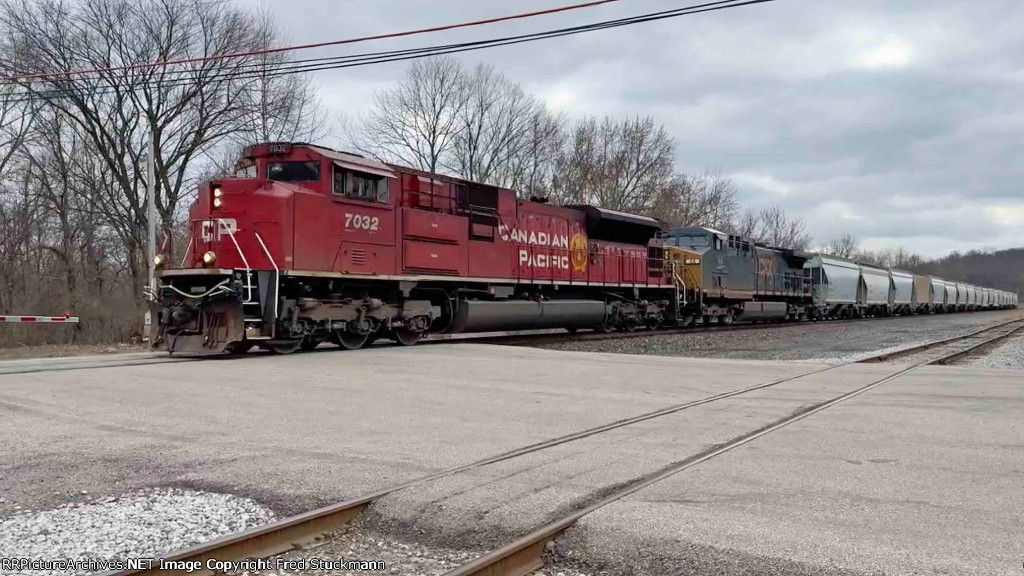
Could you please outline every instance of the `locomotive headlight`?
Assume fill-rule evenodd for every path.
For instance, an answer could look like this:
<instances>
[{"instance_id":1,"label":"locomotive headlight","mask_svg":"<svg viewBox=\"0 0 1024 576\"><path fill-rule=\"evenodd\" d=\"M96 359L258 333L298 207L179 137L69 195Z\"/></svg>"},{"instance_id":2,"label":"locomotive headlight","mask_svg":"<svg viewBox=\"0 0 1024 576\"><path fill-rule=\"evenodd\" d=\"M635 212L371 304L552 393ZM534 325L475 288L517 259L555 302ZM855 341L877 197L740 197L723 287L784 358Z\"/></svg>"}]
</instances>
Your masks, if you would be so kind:
<instances>
[{"instance_id":1,"label":"locomotive headlight","mask_svg":"<svg viewBox=\"0 0 1024 576\"><path fill-rule=\"evenodd\" d=\"M163 265L165 261L164 255L158 254L154 257L153 263L154 261L154 266L159 267Z\"/></svg>"},{"instance_id":2,"label":"locomotive headlight","mask_svg":"<svg viewBox=\"0 0 1024 576\"><path fill-rule=\"evenodd\" d=\"M217 197L215 197L213 201L213 205L215 208L219 208L222 206L223 202L221 198Z\"/></svg>"},{"instance_id":3,"label":"locomotive headlight","mask_svg":"<svg viewBox=\"0 0 1024 576\"><path fill-rule=\"evenodd\" d=\"M208 251L203 254L203 262L208 265L214 263L216 259L216 254L212 251Z\"/></svg>"},{"instance_id":4,"label":"locomotive headlight","mask_svg":"<svg viewBox=\"0 0 1024 576\"><path fill-rule=\"evenodd\" d=\"M213 189L213 194L214 198L220 198L223 196L223 192L221 187L216 185Z\"/></svg>"}]
</instances>

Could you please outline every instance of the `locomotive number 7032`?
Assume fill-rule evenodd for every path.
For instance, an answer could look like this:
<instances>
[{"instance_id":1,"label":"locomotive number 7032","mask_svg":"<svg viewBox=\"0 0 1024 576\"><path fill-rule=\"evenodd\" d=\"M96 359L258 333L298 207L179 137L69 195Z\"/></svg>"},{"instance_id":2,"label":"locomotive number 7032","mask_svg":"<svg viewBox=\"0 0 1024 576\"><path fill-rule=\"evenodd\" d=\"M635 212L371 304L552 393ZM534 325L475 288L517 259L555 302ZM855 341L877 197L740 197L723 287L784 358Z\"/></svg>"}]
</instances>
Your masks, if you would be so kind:
<instances>
[{"instance_id":1,"label":"locomotive number 7032","mask_svg":"<svg viewBox=\"0 0 1024 576\"><path fill-rule=\"evenodd\" d=\"M366 215L347 213L345 215L345 228L359 229L373 231L377 231L379 227L379 218Z\"/></svg>"}]
</instances>

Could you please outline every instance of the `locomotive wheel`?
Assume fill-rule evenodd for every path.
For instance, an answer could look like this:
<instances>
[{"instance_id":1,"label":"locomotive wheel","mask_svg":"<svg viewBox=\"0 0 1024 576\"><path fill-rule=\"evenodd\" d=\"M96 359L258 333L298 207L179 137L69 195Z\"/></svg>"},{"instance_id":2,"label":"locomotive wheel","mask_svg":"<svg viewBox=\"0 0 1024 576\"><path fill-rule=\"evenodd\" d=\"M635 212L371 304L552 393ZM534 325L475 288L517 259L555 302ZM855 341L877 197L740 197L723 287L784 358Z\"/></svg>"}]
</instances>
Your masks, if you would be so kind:
<instances>
[{"instance_id":1,"label":"locomotive wheel","mask_svg":"<svg viewBox=\"0 0 1024 576\"><path fill-rule=\"evenodd\" d=\"M268 348L272 353L280 355L285 355L293 353L301 347L303 343L303 339L297 339L295 340L279 340L268 343Z\"/></svg>"},{"instance_id":2,"label":"locomotive wheel","mask_svg":"<svg viewBox=\"0 0 1024 576\"><path fill-rule=\"evenodd\" d=\"M416 332L404 329L403 327L398 329L394 330L394 339L400 344L406 346L410 346L414 345L425 336L426 332Z\"/></svg>"},{"instance_id":3,"label":"locomotive wheel","mask_svg":"<svg viewBox=\"0 0 1024 576\"><path fill-rule=\"evenodd\" d=\"M356 350L365 346L368 342L370 338L371 334L361 334L349 332L335 332L334 341L337 344L342 348L348 350Z\"/></svg>"}]
</instances>

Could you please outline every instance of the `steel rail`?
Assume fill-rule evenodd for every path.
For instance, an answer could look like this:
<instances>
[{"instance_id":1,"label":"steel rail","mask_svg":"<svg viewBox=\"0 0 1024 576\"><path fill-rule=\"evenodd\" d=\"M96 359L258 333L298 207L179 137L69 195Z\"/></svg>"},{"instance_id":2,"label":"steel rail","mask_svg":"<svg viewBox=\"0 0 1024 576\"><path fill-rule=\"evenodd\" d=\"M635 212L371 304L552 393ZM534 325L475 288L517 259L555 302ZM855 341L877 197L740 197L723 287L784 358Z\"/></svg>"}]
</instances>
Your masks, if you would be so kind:
<instances>
[{"instance_id":1,"label":"steel rail","mask_svg":"<svg viewBox=\"0 0 1024 576\"><path fill-rule=\"evenodd\" d=\"M944 365L948 365L957 360L975 353L981 349L986 349L1024 330L1024 324L1015 328L993 338L987 340L975 346L945 356L939 360L933 362L933 364Z\"/></svg>"},{"instance_id":2,"label":"steel rail","mask_svg":"<svg viewBox=\"0 0 1024 576\"><path fill-rule=\"evenodd\" d=\"M162 556L169 561L200 561L205 567L205 559L232 560L268 557L310 544L344 525L375 501L389 494L466 471L528 454L694 407L729 398L842 367L857 362L847 362L819 368L793 376L730 391L627 418L526 446L434 473L365 495L221 538ZM587 513L596 509L592 506L572 515L574 519L563 527L560 520L556 529L550 525L528 535L542 540L531 544L524 544L526 537L465 566L476 566L471 574L525 574L534 569L546 542ZM105 573L101 576L112 576L186 574L182 571L152 568ZM1024 321L1018 318L965 335L943 341L963 339L1016 322ZM192 576L202 576L213 572L205 569L188 573ZM486 567L479 563L493 556L494 562ZM745 443L768 432L763 432L749 438ZM890 379L918 366L900 371ZM519 571L522 567L534 567L525 572ZM638 485L637 490L653 482ZM700 462L711 458L705 455ZM916 347L929 347L930 343Z\"/></svg>"},{"instance_id":3,"label":"steel rail","mask_svg":"<svg viewBox=\"0 0 1024 576\"><path fill-rule=\"evenodd\" d=\"M858 396L924 366L941 363L970 351L1003 339L1023 328L1023 324L1013 330L978 343L963 351L956 351L937 359L931 359L907 366L882 378L773 423L769 426L742 436L708 451L688 458L652 476L641 479L592 504L547 524L516 540L444 574L443 576L524 576L544 567L542 555L547 544L586 515L670 477L722 455L764 436ZM1018 319L987 329L991 330L1022 320ZM980 331L957 339L969 338L979 335Z\"/></svg>"}]
</instances>

